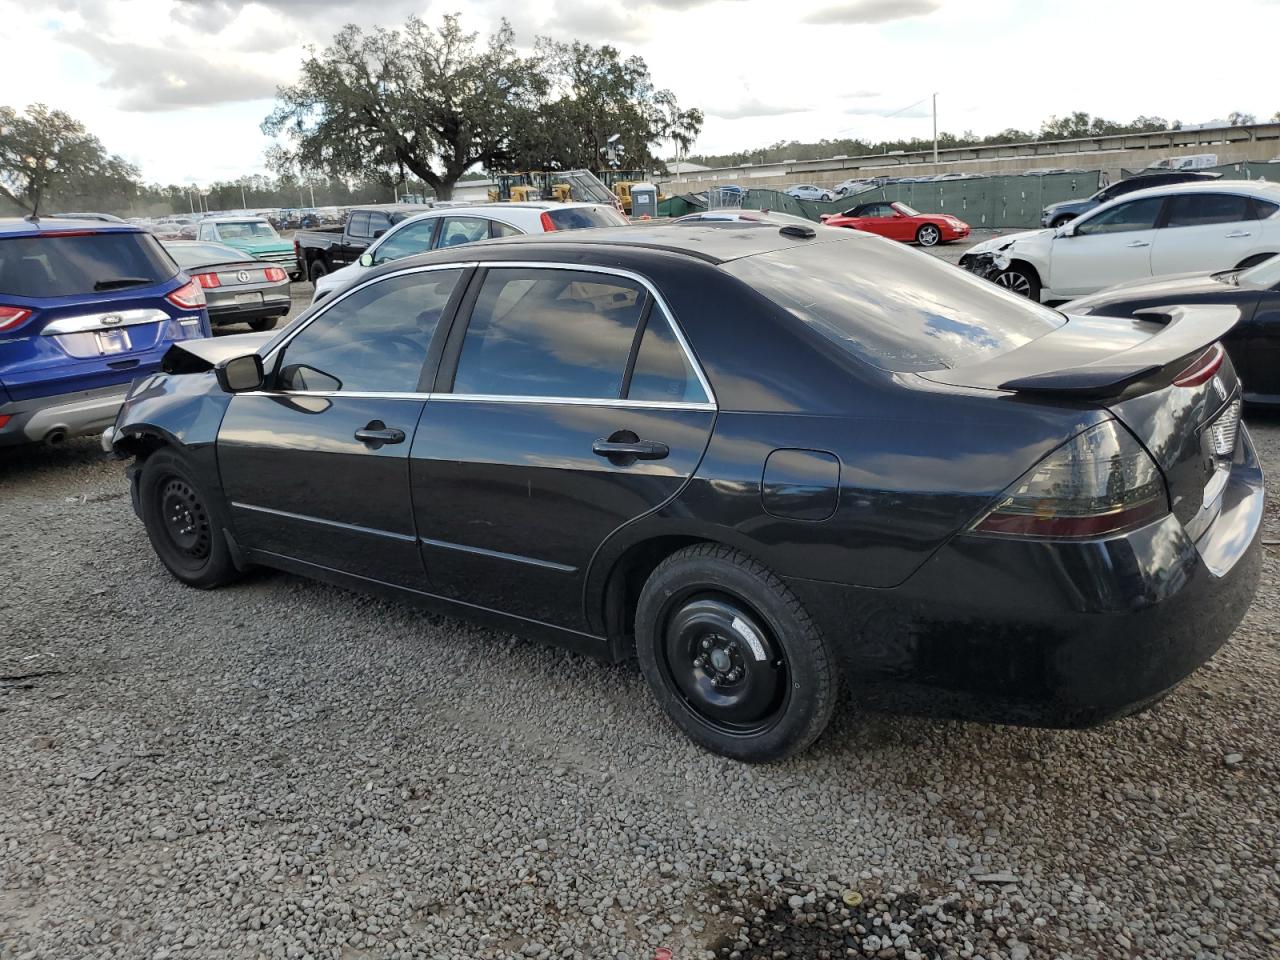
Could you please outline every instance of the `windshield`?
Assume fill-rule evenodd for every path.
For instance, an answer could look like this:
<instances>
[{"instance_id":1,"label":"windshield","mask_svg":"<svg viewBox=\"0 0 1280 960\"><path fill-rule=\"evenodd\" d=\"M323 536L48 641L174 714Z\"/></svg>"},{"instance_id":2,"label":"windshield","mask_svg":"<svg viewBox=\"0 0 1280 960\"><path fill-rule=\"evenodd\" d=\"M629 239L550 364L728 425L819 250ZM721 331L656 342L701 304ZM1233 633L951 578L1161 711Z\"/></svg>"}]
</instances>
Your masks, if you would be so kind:
<instances>
[{"instance_id":1,"label":"windshield","mask_svg":"<svg viewBox=\"0 0 1280 960\"><path fill-rule=\"evenodd\" d=\"M553 223L556 230L569 230L596 227L615 226L627 226L629 221L610 207L571 207L567 208L553 208L546 211L544 215Z\"/></svg>"},{"instance_id":2,"label":"windshield","mask_svg":"<svg viewBox=\"0 0 1280 960\"><path fill-rule=\"evenodd\" d=\"M264 221L245 221L243 222L226 222L217 224L218 234L223 240L240 239L280 239L273 226Z\"/></svg>"},{"instance_id":3,"label":"windshield","mask_svg":"<svg viewBox=\"0 0 1280 960\"><path fill-rule=\"evenodd\" d=\"M144 286L168 280L177 274L177 268L156 239L149 234L130 232L106 232L100 233L32 236L0 239L0 295L34 298L75 296L110 290Z\"/></svg>"},{"instance_id":4,"label":"windshield","mask_svg":"<svg viewBox=\"0 0 1280 960\"><path fill-rule=\"evenodd\" d=\"M923 257L892 245L854 239L802 245L734 261L723 267L843 349L880 368L897 372L919 372L966 365L1013 350L1060 327L1066 320L1061 314L1005 291L941 261Z\"/></svg>"},{"instance_id":5,"label":"windshield","mask_svg":"<svg viewBox=\"0 0 1280 960\"><path fill-rule=\"evenodd\" d=\"M907 216L911 217L920 216L920 213L905 203L897 202L894 205L897 210Z\"/></svg>"},{"instance_id":6,"label":"windshield","mask_svg":"<svg viewBox=\"0 0 1280 960\"><path fill-rule=\"evenodd\" d=\"M1280 256L1273 257L1257 265L1239 273L1237 279L1240 285L1261 289L1270 289L1280 283Z\"/></svg>"}]
</instances>

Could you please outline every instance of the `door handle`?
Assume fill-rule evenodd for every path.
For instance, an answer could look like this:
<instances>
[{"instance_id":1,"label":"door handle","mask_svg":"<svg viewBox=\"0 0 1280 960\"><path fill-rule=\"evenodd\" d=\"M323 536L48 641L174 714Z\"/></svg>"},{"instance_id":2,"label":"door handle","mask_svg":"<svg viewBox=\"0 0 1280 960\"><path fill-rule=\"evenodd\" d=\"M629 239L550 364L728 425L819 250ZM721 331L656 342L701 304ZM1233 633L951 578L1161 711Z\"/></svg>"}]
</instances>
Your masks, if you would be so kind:
<instances>
[{"instance_id":1,"label":"door handle","mask_svg":"<svg viewBox=\"0 0 1280 960\"><path fill-rule=\"evenodd\" d=\"M354 436L357 440L377 448L384 444L396 444L404 442L406 436L403 430L395 428L388 428L381 420L374 420L364 427L355 431Z\"/></svg>"},{"instance_id":2,"label":"door handle","mask_svg":"<svg viewBox=\"0 0 1280 960\"><path fill-rule=\"evenodd\" d=\"M620 442L603 439L598 439L593 444L593 453L603 457L616 458L633 458L639 460L658 460L665 459L669 454L669 447L665 444L657 441L641 440L630 442Z\"/></svg>"},{"instance_id":3,"label":"door handle","mask_svg":"<svg viewBox=\"0 0 1280 960\"><path fill-rule=\"evenodd\" d=\"M1129 248L1139 248L1146 247L1150 246L1150 243L1146 241L1134 241L1125 245Z\"/></svg>"},{"instance_id":4,"label":"door handle","mask_svg":"<svg viewBox=\"0 0 1280 960\"><path fill-rule=\"evenodd\" d=\"M1252 234L1248 231L1235 231L1224 236L1227 238L1241 238L1250 237Z\"/></svg>"}]
</instances>

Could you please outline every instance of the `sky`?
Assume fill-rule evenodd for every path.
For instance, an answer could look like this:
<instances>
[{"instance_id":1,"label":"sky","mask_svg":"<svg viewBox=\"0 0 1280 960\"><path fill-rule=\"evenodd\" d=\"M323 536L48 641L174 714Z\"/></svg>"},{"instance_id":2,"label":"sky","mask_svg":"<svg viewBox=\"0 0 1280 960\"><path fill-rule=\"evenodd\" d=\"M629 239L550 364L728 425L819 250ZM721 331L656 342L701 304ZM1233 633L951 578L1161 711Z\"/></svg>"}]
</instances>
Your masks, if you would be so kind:
<instances>
[{"instance_id":1,"label":"sky","mask_svg":"<svg viewBox=\"0 0 1280 960\"><path fill-rule=\"evenodd\" d=\"M779 142L852 136L872 140L931 135L930 96L936 92L940 130L991 133L1010 127L1035 129L1045 117L1079 110L1123 121L1145 113L1196 124L1242 110L1267 119L1280 108L1267 48L1246 40L1280 35L1280 0L1217 0L1210 11L1187 0L797 0L376 0L0 0L0 19L7 41L0 104L46 103L79 118L108 148L138 166L146 182L203 184L263 172L270 140L259 131L278 85L291 83L308 44L322 47L343 24L397 26L411 13L431 22L456 11L466 28L485 34L506 16L523 46L540 36L610 44L646 59L657 87L673 89L683 107L700 106L707 118L693 153L726 152Z\"/></svg>"}]
</instances>

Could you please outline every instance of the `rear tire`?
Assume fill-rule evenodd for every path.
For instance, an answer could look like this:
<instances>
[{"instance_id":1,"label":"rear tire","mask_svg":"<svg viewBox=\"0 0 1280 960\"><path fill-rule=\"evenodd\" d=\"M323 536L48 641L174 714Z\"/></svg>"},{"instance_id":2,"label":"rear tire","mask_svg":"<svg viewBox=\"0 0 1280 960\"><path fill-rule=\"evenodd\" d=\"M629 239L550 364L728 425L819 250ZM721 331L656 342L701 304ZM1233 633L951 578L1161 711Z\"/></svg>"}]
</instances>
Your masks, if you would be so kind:
<instances>
[{"instance_id":1,"label":"rear tire","mask_svg":"<svg viewBox=\"0 0 1280 960\"><path fill-rule=\"evenodd\" d=\"M699 544L677 551L660 564L644 585L637 605L636 634L638 660L656 700L669 717L695 742L710 751L742 762L759 763L781 760L805 749L826 730L839 692L839 668L830 646L792 591L765 565L731 548L715 544Z\"/></svg>"},{"instance_id":2,"label":"rear tire","mask_svg":"<svg viewBox=\"0 0 1280 960\"><path fill-rule=\"evenodd\" d=\"M925 247L931 247L937 245L941 239L941 232L940 228L932 224L924 224L918 230L916 236L916 240L919 245Z\"/></svg>"},{"instance_id":3,"label":"rear tire","mask_svg":"<svg viewBox=\"0 0 1280 960\"><path fill-rule=\"evenodd\" d=\"M175 578L193 587L209 589L223 585L239 577L224 532L227 525L219 504L214 503L196 478L196 473L183 457L170 449L161 449L150 455L143 463L139 480L139 502L143 521L154 550L162 563Z\"/></svg>"},{"instance_id":4,"label":"rear tire","mask_svg":"<svg viewBox=\"0 0 1280 960\"><path fill-rule=\"evenodd\" d=\"M275 329L279 317L271 317L253 320L249 322L250 329L256 332L263 332Z\"/></svg>"},{"instance_id":5,"label":"rear tire","mask_svg":"<svg viewBox=\"0 0 1280 960\"><path fill-rule=\"evenodd\" d=\"M317 280L330 272L325 262L321 259L316 259L309 265L308 277L313 286Z\"/></svg>"},{"instance_id":6,"label":"rear tire","mask_svg":"<svg viewBox=\"0 0 1280 960\"><path fill-rule=\"evenodd\" d=\"M1037 275L1029 268L1018 265L1014 265L993 278L994 283L1012 292L1036 302L1040 302L1041 284Z\"/></svg>"},{"instance_id":7,"label":"rear tire","mask_svg":"<svg viewBox=\"0 0 1280 960\"><path fill-rule=\"evenodd\" d=\"M1051 228L1055 229L1060 228L1076 218L1072 216L1060 216L1051 222Z\"/></svg>"}]
</instances>

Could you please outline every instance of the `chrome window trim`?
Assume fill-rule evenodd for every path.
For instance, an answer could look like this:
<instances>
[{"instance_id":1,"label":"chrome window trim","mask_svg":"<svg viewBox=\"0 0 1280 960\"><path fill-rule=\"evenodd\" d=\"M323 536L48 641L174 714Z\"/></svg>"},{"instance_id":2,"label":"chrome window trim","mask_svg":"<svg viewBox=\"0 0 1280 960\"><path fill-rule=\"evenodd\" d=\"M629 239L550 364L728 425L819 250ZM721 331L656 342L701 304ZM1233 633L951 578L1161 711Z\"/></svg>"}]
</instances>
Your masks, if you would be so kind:
<instances>
[{"instance_id":1,"label":"chrome window trim","mask_svg":"<svg viewBox=\"0 0 1280 960\"><path fill-rule=\"evenodd\" d=\"M321 302L314 314L292 330L287 330L280 340L266 344L263 362L265 368L273 369L278 355L297 335L343 300L370 285L417 273L484 268L548 269L592 273L629 279L643 287L658 306L680 345L706 396L706 401L648 401L611 398L535 397L512 395L494 395L410 392L278 391L246 391L244 395L304 396L430 400L480 401L506 403L565 404L667 409L717 410L719 406L716 396L682 330L657 288L644 276L625 269L592 265L545 261L494 261L471 260L404 268L352 286L337 296L331 295Z\"/></svg>"}]
</instances>

